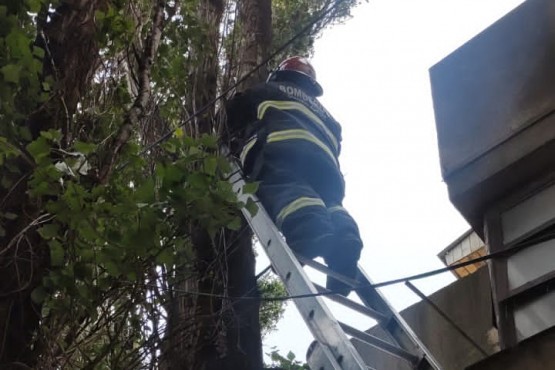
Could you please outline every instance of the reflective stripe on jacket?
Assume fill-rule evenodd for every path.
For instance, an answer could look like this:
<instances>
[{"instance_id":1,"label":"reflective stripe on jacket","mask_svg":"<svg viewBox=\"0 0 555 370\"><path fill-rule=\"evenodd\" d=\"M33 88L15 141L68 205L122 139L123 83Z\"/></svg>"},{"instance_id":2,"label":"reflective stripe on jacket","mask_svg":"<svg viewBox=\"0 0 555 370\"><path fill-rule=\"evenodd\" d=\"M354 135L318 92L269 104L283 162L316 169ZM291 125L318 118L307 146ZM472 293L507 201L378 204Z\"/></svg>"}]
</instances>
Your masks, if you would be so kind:
<instances>
[{"instance_id":1,"label":"reflective stripe on jacket","mask_svg":"<svg viewBox=\"0 0 555 370\"><path fill-rule=\"evenodd\" d=\"M257 117L260 120L264 119L265 114L269 108L274 108L280 110L291 110L298 111L306 117L307 121L313 124L320 130L325 133L327 140L332 144L332 148L335 155L339 155L339 144L338 140L335 136L322 120L312 111L302 104L295 101L281 101L272 100L263 102L258 106Z\"/></svg>"},{"instance_id":2,"label":"reflective stripe on jacket","mask_svg":"<svg viewBox=\"0 0 555 370\"><path fill-rule=\"evenodd\" d=\"M338 158L341 147L341 128L339 124L316 98L310 96L294 84L282 82L271 82L261 84L236 95L227 105L227 128L237 140L238 145L234 152L239 158L246 174L255 180L265 163L280 161L290 167L293 172L311 179L315 182L327 182L326 188L337 189L338 194L344 193L344 182L340 170Z\"/></svg>"}]
</instances>

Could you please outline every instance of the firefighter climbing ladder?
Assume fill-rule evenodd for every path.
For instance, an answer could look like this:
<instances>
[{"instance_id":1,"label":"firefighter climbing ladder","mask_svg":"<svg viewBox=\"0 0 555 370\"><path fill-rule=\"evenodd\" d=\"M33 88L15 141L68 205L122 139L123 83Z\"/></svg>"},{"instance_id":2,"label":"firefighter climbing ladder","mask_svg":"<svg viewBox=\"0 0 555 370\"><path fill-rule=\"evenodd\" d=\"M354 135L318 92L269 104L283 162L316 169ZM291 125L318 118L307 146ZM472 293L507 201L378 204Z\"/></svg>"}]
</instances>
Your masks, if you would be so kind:
<instances>
[{"instance_id":1,"label":"firefighter climbing ladder","mask_svg":"<svg viewBox=\"0 0 555 370\"><path fill-rule=\"evenodd\" d=\"M393 309L379 292L370 286L371 282L362 269L359 268L357 280L353 280L338 274L319 263L294 255L279 233L276 227L264 209L260 206L254 218L245 208L243 214L265 250L275 271L279 276L284 284L288 293L293 296L327 292L328 290L310 281L300 262L352 286L365 286L355 290L363 303L363 305L339 295L328 295L329 298L345 306L376 320L389 338L388 342L336 320L325 304L321 296L311 296L294 300L301 315L311 331L316 341L308 360L311 370L366 370L371 368L367 366L347 335L389 354L405 360L414 370L442 370L437 362L408 326L400 314ZM250 194L243 194L241 190L246 183L236 167L230 180L240 200L246 203L249 198L257 202L256 197Z\"/></svg>"}]
</instances>

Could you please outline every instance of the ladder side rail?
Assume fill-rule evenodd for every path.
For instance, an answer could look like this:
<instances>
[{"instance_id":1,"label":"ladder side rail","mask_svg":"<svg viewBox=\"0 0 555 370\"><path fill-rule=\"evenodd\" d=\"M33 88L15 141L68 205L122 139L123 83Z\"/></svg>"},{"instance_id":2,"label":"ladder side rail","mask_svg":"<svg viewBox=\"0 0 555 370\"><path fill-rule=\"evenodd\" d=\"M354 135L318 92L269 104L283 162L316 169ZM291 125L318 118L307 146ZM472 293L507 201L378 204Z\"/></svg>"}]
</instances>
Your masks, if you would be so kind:
<instances>
[{"instance_id":1,"label":"ladder side rail","mask_svg":"<svg viewBox=\"0 0 555 370\"><path fill-rule=\"evenodd\" d=\"M316 343L317 348L313 349L323 353L324 355L317 356L311 355L307 360L310 369L323 370L321 369L328 370L328 369L335 370L342 370L342 366L335 361L334 356L330 349L326 347L321 345L317 341Z\"/></svg>"},{"instance_id":2,"label":"ladder side rail","mask_svg":"<svg viewBox=\"0 0 555 370\"><path fill-rule=\"evenodd\" d=\"M246 202L250 198L258 204L258 211L254 217L244 208L243 215L255 233L269 258L276 272L280 277L286 289L290 295L299 295L317 292L294 255L287 245L265 210L253 195L241 193L245 182L238 168L234 166L230 181L240 201ZM309 297L293 300L300 313L316 340L323 345L324 353L328 356L329 364L333 365L332 369L353 370L362 370L366 369L364 361L320 297Z\"/></svg>"},{"instance_id":3,"label":"ladder side rail","mask_svg":"<svg viewBox=\"0 0 555 370\"><path fill-rule=\"evenodd\" d=\"M367 307L380 312L390 319L378 321L391 343L396 344L408 351L416 351L426 362L429 366L419 368L433 370L441 370L441 366L424 344L418 338L400 314L395 310L392 307L382 294L376 289L370 286L373 284L364 271L359 267L356 281L335 272L329 269L325 266L315 261L307 259L297 254L298 259L306 265L335 278L353 287L359 286L368 286L368 288L357 289L356 292L361 300Z\"/></svg>"},{"instance_id":4,"label":"ladder side rail","mask_svg":"<svg viewBox=\"0 0 555 370\"><path fill-rule=\"evenodd\" d=\"M442 368L431 352L429 350L413 331L401 315L395 310L392 307L380 291L374 288L362 289L356 291L362 301L372 307L372 300L379 302L387 307L386 311L381 311L387 315L391 315L392 319L389 323L394 323L401 330L396 332L404 333L403 337L409 340L418 351L423 355L431 370L442 370ZM358 273L357 280L360 285L370 286L372 283L371 279L367 276L364 270L358 267ZM385 330L393 335L395 331L391 327L387 328L382 326ZM402 338L396 339L398 342L403 343Z\"/></svg>"},{"instance_id":5,"label":"ladder side rail","mask_svg":"<svg viewBox=\"0 0 555 370\"><path fill-rule=\"evenodd\" d=\"M374 288L370 286L369 280L364 284L364 276L359 267L357 280L349 278L331 270L326 266L313 260L310 260L297 254L298 259L306 265L329 276L331 276L354 288L361 285L370 287L355 290L357 294L365 306L382 314L383 319L377 322L384 331L385 341L404 350L414 352L423 358L426 358L426 352L419 347L418 342L414 341L397 319L397 314L395 310L391 308L383 296ZM375 307L379 307L382 311L378 311Z\"/></svg>"}]
</instances>

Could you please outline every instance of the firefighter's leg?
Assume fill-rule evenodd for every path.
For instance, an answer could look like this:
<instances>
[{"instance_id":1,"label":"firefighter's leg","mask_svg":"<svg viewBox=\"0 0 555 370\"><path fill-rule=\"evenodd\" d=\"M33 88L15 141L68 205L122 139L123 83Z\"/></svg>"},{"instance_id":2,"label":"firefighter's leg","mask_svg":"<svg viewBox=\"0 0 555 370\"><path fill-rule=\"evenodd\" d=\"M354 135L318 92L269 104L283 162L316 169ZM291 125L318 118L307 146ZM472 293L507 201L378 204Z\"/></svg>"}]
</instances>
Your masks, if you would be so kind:
<instances>
[{"instance_id":1,"label":"firefighter's leg","mask_svg":"<svg viewBox=\"0 0 555 370\"><path fill-rule=\"evenodd\" d=\"M357 263L360 257L362 247L362 243L357 225L355 221L343 207L339 206L333 206L328 209L334 229L334 234L335 238L333 247L329 252L325 260L329 268L337 272L355 280L357 271ZM326 287L331 290L345 296L352 290L349 286L333 278L328 277Z\"/></svg>"},{"instance_id":2,"label":"firefighter's leg","mask_svg":"<svg viewBox=\"0 0 555 370\"><path fill-rule=\"evenodd\" d=\"M296 252L310 259L320 256L325 256L332 245L334 234L334 230L329 213L324 202L312 188L301 180L299 180L286 171L273 170L263 172L258 180L261 181L258 192L258 197L278 227L284 235L289 246Z\"/></svg>"}]
</instances>

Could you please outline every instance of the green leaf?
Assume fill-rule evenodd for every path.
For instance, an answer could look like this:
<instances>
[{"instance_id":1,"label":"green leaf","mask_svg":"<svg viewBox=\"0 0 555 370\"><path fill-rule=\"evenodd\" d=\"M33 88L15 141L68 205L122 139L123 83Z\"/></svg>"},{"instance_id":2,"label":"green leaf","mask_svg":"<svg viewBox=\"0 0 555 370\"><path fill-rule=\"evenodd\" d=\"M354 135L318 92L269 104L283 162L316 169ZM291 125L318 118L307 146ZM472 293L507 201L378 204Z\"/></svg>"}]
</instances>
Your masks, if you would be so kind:
<instances>
[{"instance_id":1,"label":"green leaf","mask_svg":"<svg viewBox=\"0 0 555 370\"><path fill-rule=\"evenodd\" d=\"M149 178L144 182L136 189L134 193L137 204L144 203L148 205L155 200L155 191L154 180L151 178Z\"/></svg>"},{"instance_id":2,"label":"green leaf","mask_svg":"<svg viewBox=\"0 0 555 370\"><path fill-rule=\"evenodd\" d=\"M30 12L34 13L38 13L40 11L41 5L41 0L26 0L27 5Z\"/></svg>"},{"instance_id":3,"label":"green leaf","mask_svg":"<svg viewBox=\"0 0 555 370\"><path fill-rule=\"evenodd\" d=\"M286 357L287 357L288 360L293 361L295 358L295 354L291 351L289 351Z\"/></svg>"},{"instance_id":4,"label":"green leaf","mask_svg":"<svg viewBox=\"0 0 555 370\"><path fill-rule=\"evenodd\" d=\"M206 148L213 149L217 148L218 141L218 137L214 135L206 135L206 134L202 136L199 141L201 145L205 146Z\"/></svg>"},{"instance_id":5,"label":"green leaf","mask_svg":"<svg viewBox=\"0 0 555 370\"><path fill-rule=\"evenodd\" d=\"M92 276L92 269L91 265L88 264L83 262L78 262L73 265L73 270L74 274L77 279L84 280Z\"/></svg>"},{"instance_id":6,"label":"green leaf","mask_svg":"<svg viewBox=\"0 0 555 370\"><path fill-rule=\"evenodd\" d=\"M50 256L51 266L56 267L63 266L64 262L65 253L63 245L57 240L53 238L48 244L50 248Z\"/></svg>"},{"instance_id":7,"label":"green leaf","mask_svg":"<svg viewBox=\"0 0 555 370\"><path fill-rule=\"evenodd\" d=\"M20 74L22 67L21 65L8 64L1 68L0 71L3 75L6 82L19 83L20 75Z\"/></svg>"},{"instance_id":8,"label":"green leaf","mask_svg":"<svg viewBox=\"0 0 555 370\"><path fill-rule=\"evenodd\" d=\"M229 161L224 157L217 157L218 165L218 166L223 173L230 173L232 169Z\"/></svg>"},{"instance_id":9,"label":"green leaf","mask_svg":"<svg viewBox=\"0 0 555 370\"><path fill-rule=\"evenodd\" d=\"M47 292L45 290L42 286L39 286L32 291L31 296L32 301L38 304L39 304L43 303L47 296Z\"/></svg>"},{"instance_id":10,"label":"green leaf","mask_svg":"<svg viewBox=\"0 0 555 370\"><path fill-rule=\"evenodd\" d=\"M94 16L96 21L99 22L103 21L106 17L106 13L102 11L98 10L96 10Z\"/></svg>"},{"instance_id":11,"label":"green leaf","mask_svg":"<svg viewBox=\"0 0 555 370\"><path fill-rule=\"evenodd\" d=\"M240 229L241 227L241 219L237 217L230 222L225 226L228 228L228 229L236 231Z\"/></svg>"},{"instance_id":12,"label":"green leaf","mask_svg":"<svg viewBox=\"0 0 555 370\"><path fill-rule=\"evenodd\" d=\"M257 191L259 187L260 182L249 182L251 183L247 183L243 186L242 191L245 194L255 194Z\"/></svg>"},{"instance_id":13,"label":"green leaf","mask_svg":"<svg viewBox=\"0 0 555 370\"><path fill-rule=\"evenodd\" d=\"M85 285L78 285L77 288L77 292L79 295L81 297L87 301L90 301L92 294L91 290Z\"/></svg>"},{"instance_id":14,"label":"green leaf","mask_svg":"<svg viewBox=\"0 0 555 370\"><path fill-rule=\"evenodd\" d=\"M205 175L201 173L192 173L188 178L188 183L190 187L200 189L206 189L206 188L208 184L206 175Z\"/></svg>"},{"instance_id":15,"label":"green leaf","mask_svg":"<svg viewBox=\"0 0 555 370\"><path fill-rule=\"evenodd\" d=\"M78 224L77 231L81 238L85 240L91 241L95 241L97 239L97 235L95 229L91 226L89 222L83 221Z\"/></svg>"},{"instance_id":16,"label":"green leaf","mask_svg":"<svg viewBox=\"0 0 555 370\"><path fill-rule=\"evenodd\" d=\"M257 213L259 208L255 201L251 198L249 198L246 203L245 207L249 212L253 218Z\"/></svg>"},{"instance_id":17,"label":"green leaf","mask_svg":"<svg viewBox=\"0 0 555 370\"><path fill-rule=\"evenodd\" d=\"M216 157L209 157L204 159L204 172L210 175L214 176L216 173L218 162Z\"/></svg>"},{"instance_id":18,"label":"green leaf","mask_svg":"<svg viewBox=\"0 0 555 370\"><path fill-rule=\"evenodd\" d=\"M160 264L170 265L174 265L173 264L175 260L175 257L172 250L169 248L164 248L156 257L156 262Z\"/></svg>"},{"instance_id":19,"label":"green leaf","mask_svg":"<svg viewBox=\"0 0 555 370\"><path fill-rule=\"evenodd\" d=\"M33 55L40 59L44 58L45 52L45 50L43 48L35 46L33 46Z\"/></svg>"},{"instance_id":20,"label":"green leaf","mask_svg":"<svg viewBox=\"0 0 555 370\"><path fill-rule=\"evenodd\" d=\"M189 147L196 146L196 143L194 139L190 136L186 136L182 139L182 143L183 143L185 147Z\"/></svg>"},{"instance_id":21,"label":"green leaf","mask_svg":"<svg viewBox=\"0 0 555 370\"><path fill-rule=\"evenodd\" d=\"M119 266L115 263L112 261L108 261L104 263L104 266L110 275L115 276L119 276L121 272L121 270Z\"/></svg>"},{"instance_id":22,"label":"green leaf","mask_svg":"<svg viewBox=\"0 0 555 370\"><path fill-rule=\"evenodd\" d=\"M183 174L183 171L178 167L174 165L170 165L164 168L164 181L170 183L180 182L182 178Z\"/></svg>"},{"instance_id":23,"label":"green leaf","mask_svg":"<svg viewBox=\"0 0 555 370\"><path fill-rule=\"evenodd\" d=\"M58 234L59 228L57 224L47 224L37 230L43 239L50 239L54 238L59 235Z\"/></svg>"},{"instance_id":24,"label":"green leaf","mask_svg":"<svg viewBox=\"0 0 555 370\"><path fill-rule=\"evenodd\" d=\"M47 141L44 137L39 137L38 139L32 142L27 145L27 150L33 157L38 164L41 160L49 155L51 147Z\"/></svg>"},{"instance_id":25,"label":"green leaf","mask_svg":"<svg viewBox=\"0 0 555 370\"><path fill-rule=\"evenodd\" d=\"M87 143L79 141L77 141L74 145L75 150L85 155L86 155L94 151L97 147L97 145L93 143Z\"/></svg>"},{"instance_id":26,"label":"green leaf","mask_svg":"<svg viewBox=\"0 0 555 370\"><path fill-rule=\"evenodd\" d=\"M18 29L13 29L8 35L5 39L6 44L13 58L22 58L31 54L30 46L31 40L24 32Z\"/></svg>"},{"instance_id":27,"label":"green leaf","mask_svg":"<svg viewBox=\"0 0 555 370\"><path fill-rule=\"evenodd\" d=\"M50 129L52 130L45 131L41 131L40 134L43 137L48 140L52 141L57 142L61 139L62 135L61 131L60 130Z\"/></svg>"},{"instance_id":28,"label":"green leaf","mask_svg":"<svg viewBox=\"0 0 555 370\"><path fill-rule=\"evenodd\" d=\"M190 146L188 150L188 156L194 156L202 152L197 146Z\"/></svg>"},{"instance_id":29,"label":"green leaf","mask_svg":"<svg viewBox=\"0 0 555 370\"><path fill-rule=\"evenodd\" d=\"M28 127L22 126L20 126L19 129L19 134L22 140L23 139L25 141L30 141L32 140L32 136L30 131Z\"/></svg>"},{"instance_id":30,"label":"green leaf","mask_svg":"<svg viewBox=\"0 0 555 370\"><path fill-rule=\"evenodd\" d=\"M91 248L85 248L81 250L80 249L79 254L80 256L82 261L87 262L91 262L95 260L95 253L93 249Z\"/></svg>"},{"instance_id":31,"label":"green leaf","mask_svg":"<svg viewBox=\"0 0 555 370\"><path fill-rule=\"evenodd\" d=\"M176 153L177 149L176 145L173 143L168 141L163 144L164 151L165 150L169 153L173 154Z\"/></svg>"}]
</instances>

